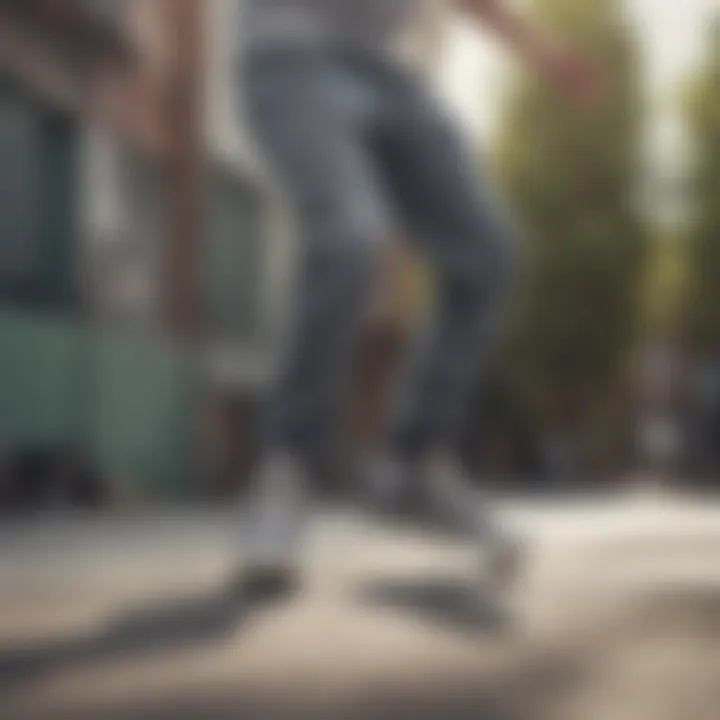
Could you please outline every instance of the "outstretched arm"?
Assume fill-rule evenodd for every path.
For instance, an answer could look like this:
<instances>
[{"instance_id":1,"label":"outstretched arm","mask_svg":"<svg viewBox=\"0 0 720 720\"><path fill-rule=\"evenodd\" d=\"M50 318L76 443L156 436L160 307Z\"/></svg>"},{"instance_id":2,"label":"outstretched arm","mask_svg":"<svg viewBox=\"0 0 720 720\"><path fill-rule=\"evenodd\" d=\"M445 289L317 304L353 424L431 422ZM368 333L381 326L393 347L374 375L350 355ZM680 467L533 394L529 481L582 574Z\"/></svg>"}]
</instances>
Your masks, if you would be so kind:
<instances>
[{"instance_id":1,"label":"outstretched arm","mask_svg":"<svg viewBox=\"0 0 720 720\"><path fill-rule=\"evenodd\" d=\"M555 85L568 94L573 101L583 106L591 106L599 99L601 82L597 68L584 56L570 48L551 40L520 13L511 8L507 0L453 0L456 7L469 16L491 30L502 39L522 58Z\"/></svg>"}]
</instances>

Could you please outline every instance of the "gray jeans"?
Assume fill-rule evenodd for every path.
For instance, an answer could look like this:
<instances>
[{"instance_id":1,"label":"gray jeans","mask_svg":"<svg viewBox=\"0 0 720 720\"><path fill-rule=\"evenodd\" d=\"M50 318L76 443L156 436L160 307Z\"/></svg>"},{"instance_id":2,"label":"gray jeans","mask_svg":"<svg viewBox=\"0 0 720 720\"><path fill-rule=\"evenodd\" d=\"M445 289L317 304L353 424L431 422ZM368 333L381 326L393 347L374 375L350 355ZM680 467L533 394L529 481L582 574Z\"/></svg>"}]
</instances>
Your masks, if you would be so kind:
<instances>
[{"instance_id":1,"label":"gray jeans","mask_svg":"<svg viewBox=\"0 0 720 720\"><path fill-rule=\"evenodd\" d=\"M251 129L290 199L297 220L301 259L296 300L287 349L269 413L269 442L272 447L303 453L318 445L334 425L332 411L347 370L376 261L393 225L399 222L431 261L438 280L437 306L412 365L390 423L388 441L396 452L406 455L421 453L433 443L453 443L465 413L469 390L492 343L513 273L517 245L504 213L476 176L472 151L462 145L455 128L419 82L389 62L347 48L285 47L252 52L243 62L245 105Z\"/></svg>"}]
</instances>

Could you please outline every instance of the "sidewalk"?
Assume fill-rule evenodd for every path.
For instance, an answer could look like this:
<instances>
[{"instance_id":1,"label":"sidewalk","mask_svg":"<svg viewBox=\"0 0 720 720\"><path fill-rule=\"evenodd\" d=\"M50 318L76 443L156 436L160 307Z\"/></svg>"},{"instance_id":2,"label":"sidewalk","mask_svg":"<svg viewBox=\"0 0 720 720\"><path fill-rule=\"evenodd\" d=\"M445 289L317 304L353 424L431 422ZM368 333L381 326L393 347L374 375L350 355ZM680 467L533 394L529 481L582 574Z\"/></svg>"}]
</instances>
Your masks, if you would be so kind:
<instances>
[{"instance_id":1,"label":"sidewalk","mask_svg":"<svg viewBox=\"0 0 720 720\"><path fill-rule=\"evenodd\" d=\"M608 717L633 720L715 720L720 681L720 503L637 499L594 501L504 501L500 512L529 539L528 568L512 599L513 625L498 625L482 606L470 579L473 557L465 548L431 538L380 530L368 521L345 512L321 510L313 527L305 592L294 602L256 612L224 592L234 528L230 514L215 510L181 511L101 518L48 517L0 526L0 699L1 720L140 718L280 718L385 718L526 720L602 720ZM639 703L630 715L627 703Z\"/></svg>"}]
</instances>

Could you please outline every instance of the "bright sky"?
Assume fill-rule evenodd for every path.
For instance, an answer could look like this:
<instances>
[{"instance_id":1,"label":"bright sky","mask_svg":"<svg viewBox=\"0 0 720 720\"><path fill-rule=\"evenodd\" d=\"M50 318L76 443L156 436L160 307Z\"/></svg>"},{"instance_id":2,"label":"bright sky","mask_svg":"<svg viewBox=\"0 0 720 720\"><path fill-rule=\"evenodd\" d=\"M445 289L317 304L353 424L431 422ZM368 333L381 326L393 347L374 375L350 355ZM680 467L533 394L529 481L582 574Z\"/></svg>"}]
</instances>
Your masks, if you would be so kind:
<instances>
[{"instance_id":1,"label":"bright sky","mask_svg":"<svg viewBox=\"0 0 720 720\"><path fill-rule=\"evenodd\" d=\"M643 49L645 66L651 90L654 115L652 132L654 153L660 162L674 163L682 149L682 131L672 106L679 86L697 60L706 36L705 29L712 10L720 11L719 0L626 0L628 17L637 29ZM489 38L480 36L465 27L457 26L453 30L452 51L443 75L443 84L453 103L469 126L486 134L492 131L496 117L502 90L502 60L504 53Z\"/></svg>"}]
</instances>

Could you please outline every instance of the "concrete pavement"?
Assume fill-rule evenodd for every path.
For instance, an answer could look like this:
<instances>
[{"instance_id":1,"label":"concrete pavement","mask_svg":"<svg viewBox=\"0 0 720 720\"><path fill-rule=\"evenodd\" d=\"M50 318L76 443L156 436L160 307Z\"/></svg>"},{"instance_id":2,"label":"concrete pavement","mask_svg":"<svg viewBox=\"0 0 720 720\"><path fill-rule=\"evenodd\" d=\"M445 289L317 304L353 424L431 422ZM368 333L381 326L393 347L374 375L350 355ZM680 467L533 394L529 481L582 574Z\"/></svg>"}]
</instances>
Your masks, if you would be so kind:
<instances>
[{"instance_id":1,"label":"concrete pavement","mask_svg":"<svg viewBox=\"0 0 720 720\"><path fill-rule=\"evenodd\" d=\"M567 501L504 501L499 512L529 540L528 564L511 602L514 623L503 626L483 607L471 578L475 557L467 548L432 538L382 529L345 511L318 511L308 554L308 576L303 594L292 602L262 609L250 607L225 590L235 528L228 512L200 510L89 518L66 514L0 524L0 719L205 718L461 718L606 720L718 720L720 707L720 503L646 498Z\"/></svg>"}]
</instances>

